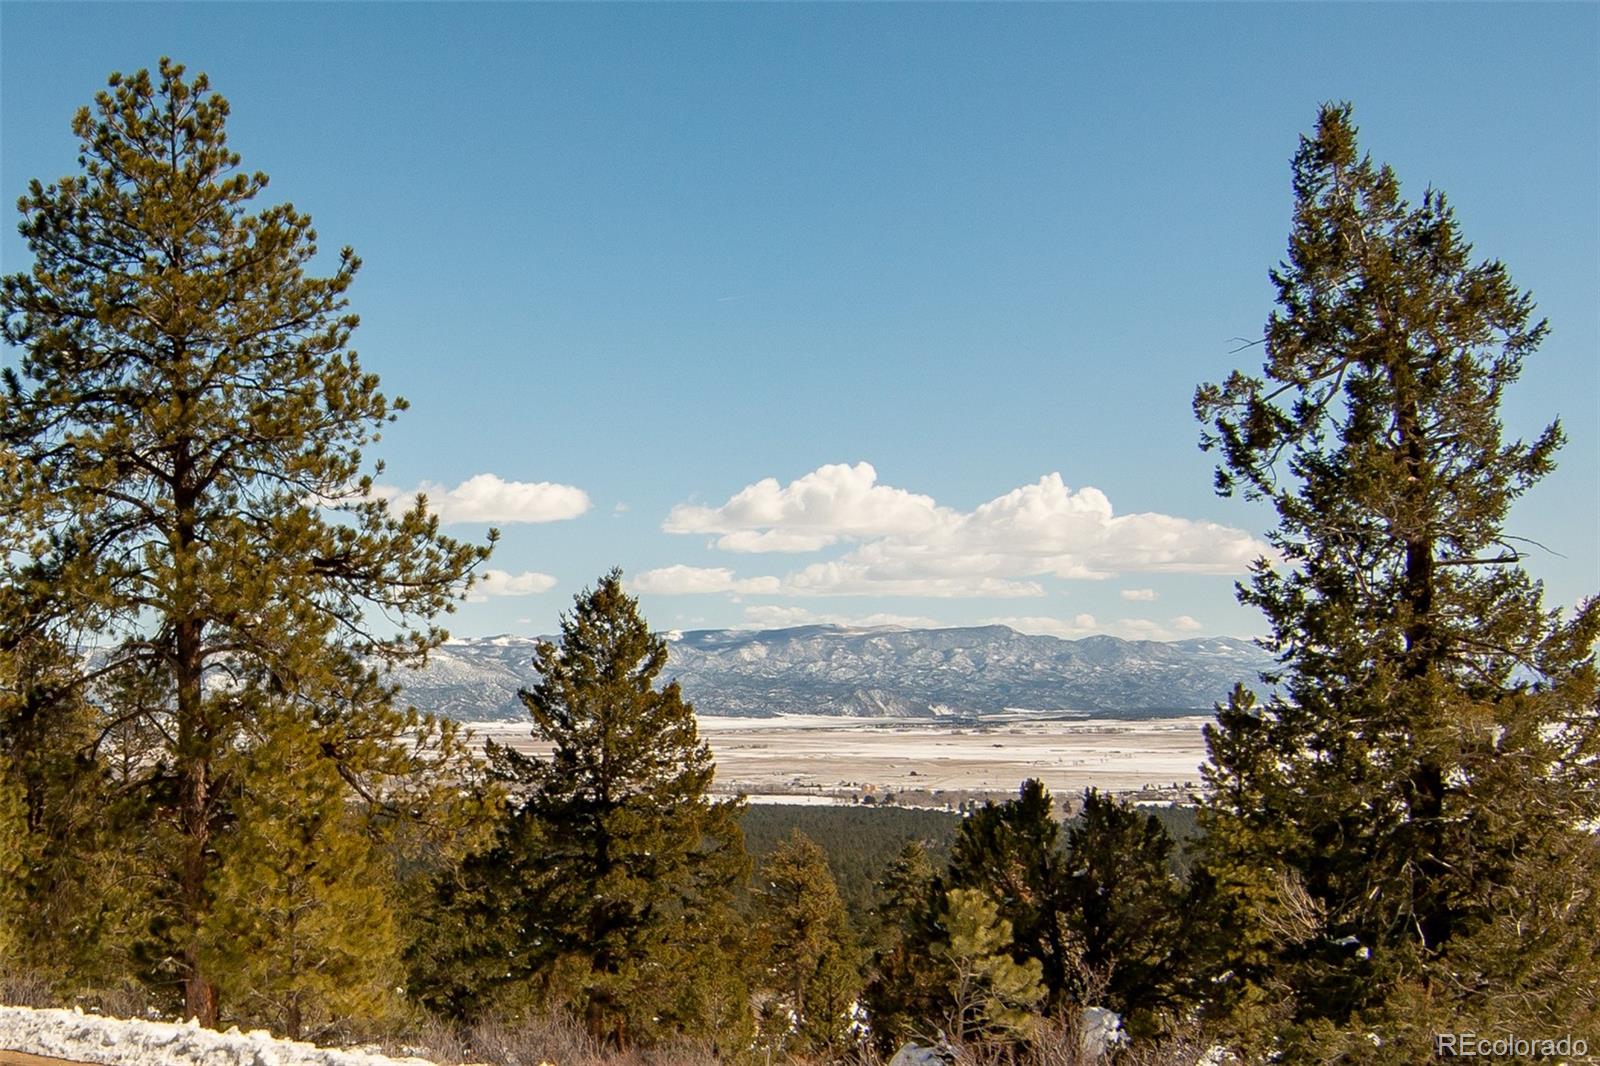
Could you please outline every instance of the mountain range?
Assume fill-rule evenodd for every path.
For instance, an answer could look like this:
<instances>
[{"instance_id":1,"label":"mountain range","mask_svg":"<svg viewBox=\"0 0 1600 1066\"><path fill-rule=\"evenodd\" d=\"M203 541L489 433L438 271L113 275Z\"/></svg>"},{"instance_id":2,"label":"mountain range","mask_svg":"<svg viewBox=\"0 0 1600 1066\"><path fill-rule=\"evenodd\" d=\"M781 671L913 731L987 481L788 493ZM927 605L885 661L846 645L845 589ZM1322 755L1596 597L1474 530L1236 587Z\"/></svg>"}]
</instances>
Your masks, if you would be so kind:
<instances>
[{"instance_id":1,"label":"mountain range","mask_svg":"<svg viewBox=\"0 0 1600 1066\"><path fill-rule=\"evenodd\" d=\"M1240 681L1260 688L1257 674L1273 665L1272 657L1249 641L1217 636L1162 643L1095 636L1074 640L1023 634L1004 626L925 629L806 626L765 631L705 630L669 633L669 663L663 677L678 679L685 696L702 715L757 717L800 714L848 717L899 717L972 721L1083 716L1141 718L1208 712ZM423 710L464 721L513 721L527 717L516 691L538 681L531 661L537 637L503 636L451 640L431 654L425 667L395 671L406 701Z\"/></svg>"}]
</instances>

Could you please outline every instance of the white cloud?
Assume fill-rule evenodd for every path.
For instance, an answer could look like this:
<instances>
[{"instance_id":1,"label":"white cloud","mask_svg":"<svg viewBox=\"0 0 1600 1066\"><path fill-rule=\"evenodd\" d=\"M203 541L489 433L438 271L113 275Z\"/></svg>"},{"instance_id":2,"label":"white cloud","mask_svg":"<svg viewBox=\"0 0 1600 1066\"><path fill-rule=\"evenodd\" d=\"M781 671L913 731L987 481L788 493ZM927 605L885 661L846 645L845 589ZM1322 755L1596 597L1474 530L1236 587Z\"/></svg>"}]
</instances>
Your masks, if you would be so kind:
<instances>
[{"instance_id":1,"label":"white cloud","mask_svg":"<svg viewBox=\"0 0 1600 1066\"><path fill-rule=\"evenodd\" d=\"M984 619L985 624L1005 625L1020 632L1071 639L1104 634L1132 640L1171 641L1191 636L1205 627L1191 616L1181 615L1166 622L1143 618L1129 618L1100 622L1093 614L1081 613L1069 619L1041 616L1009 616Z\"/></svg>"},{"instance_id":2,"label":"white cloud","mask_svg":"<svg viewBox=\"0 0 1600 1066\"><path fill-rule=\"evenodd\" d=\"M775 478L766 478L746 487L717 508L684 504L674 507L662 527L666 532L724 534L714 544L724 550L747 552L796 552L817 550L845 537L916 533L938 524L942 511L931 498L876 483L876 470L866 461L852 465L830 463L782 487Z\"/></svg>"},{"instance_id":3,"label":"white cloud","mask_svg":"<svg viewBox=\"0 0 1600 1066\"><path fill-rule=\"evenodd\" d=\"M670 595L723 593L753 594L780 592L780 580L775 577L736 578L732 570L727 568L704 568L678 564L647 571L627 581L630 589L635 592Z\"/></svg>"},{"instance_id":4,"label":"white cloud","mask_svg":"<svg viewBox=\"0 0 1600 1066\"><path fill-rule=\"evenodd\" d=\"M857 551L835 561L813 564L784 577L781 590L792 595L815 596L838 595L876 595L937 598L1024 598L1045 596L1045 590L1038 582L1013 580L976 573L978 567L944 566L931 560L927 567L918 566L916 560L884 559L875 563L863 558L863 551Z\"/></svg>"},{"instance_id":5,"label":"white cloud","mask_svg":"<svg viewBox=\"0 0 1600 1066\"><path fill-rule=\"evenodd\" d=\"M996 566L1012 572L1053 575L1066 578L1106 579L1122 572L1177 572L1238 573L1268 548L1243 531L1211 523L1151 512L1116 515L1106 494L1090 486L1072 492L1055 472L1032 484L1012 490L965 515L947 532L950 555L962 552L992 560Z\"/></svg>"},{"instance_id":6,"label":"white cloud","mask_svg":"<svg viewBox=\"0 0 1600 1066\"><path fill-rule=\"evenodd\" d=\"M873 595L938 598L1012 598L1045 596L1045 590L1036 582L961 575L948 577L911 575L901 578L865 575L839 563L818 563L780 578L776 576L736 577L730 568L706 568L678 564L645 572L627 582L631 591L671 595L728 594L740 595L840 596Z\"/></svg>"},{"instance_id":7,"label":"white cloud","mask_svg":"<svg viewBox=\"0 0 1600 1066\"><path fill-rule=\"evenodd\" d=\"M783 591L795 595L882 595L952 597L1027 597L1045 594L1037 578L1105 580L1123 573L1183 572L1237 574L1271 548L1240 529L1153 512L1117 515L1105 494L1092 486L1071 491L1057 472L1005 493L967 512L938 505L929 497L878 484L871 464L824 466L784 487L770 477L746 487L718 508L683 505L674 508L662 528L671 533L720 533L716 547L741 552L815 551L841 541L852 545L839 557L808 566L783 578ZM1123 594L1129 600L1154 600L1154 590L1136 588Z\"/></svg>"},{"instance_id":8,"label":"white cloud","mask_svg":"<svg viewBox=\"0 0 1600 1066\"><path fill-rule=\"evenodd\" d=\"M781 605L758 605L745 607L743 628L784 628L803 625L827 624L856 627L899 626L909 628L937 628L941 623L929 617L884 613L876 613L864 616L852 616L830 613L818 613L805 608Z\"/></svg>"},{"instance_id":9,"label":"white cloud","mask_svg":"<svg viewBox=\"0 0 1600 1066\"><path fill-rule=\"evenodd\" d=\"M839 538L832 534L805 533L787 530L738 530L722 536L713 542L715 547L728 551L748 553L760 553L809 552L819 550L836 542Z\"/></svg>"},{"instance_id":10,"label":"white cloud","mask_svg":"<svg viewBox=\"0 0 1600 1066\"><path fill-rule=\"evenodd\" d=\"M1155 601L1158 597L1157 591L1150 588L1132 588L1121 590L1120 595L1123 600L1145 602Z\"/></svg>"},{"instance_id":11,"label":"white cloud","mask_svg":"<svg viewBox=\"0 0 1600 1066\"><path fill-rule=\"evenodd\" d=\"M1080 613L1069 619L1041 616L1009 616L984 619L983 625L1004 625L1023 633L1052 636L1073 639L1104 632L1092 614Z\"/></svg>"},{"instance_id":12,"label":"white cloud","mask_svg":"<svg viewBox=\"0 0 1600 1066\"><path fill-rule=\"evenodd\" d=\"M432 482L423 482L415 490L407 491L391 486L374 486L372 495L389 500L394 509L410 509L418 495L426 495L429 509L445 523L475 522L494 523L541 523L575 518L589 510L591 503L587 493L577 487L549 482L527 482L507 481L491 473L480 473L451 488Z\"/></svg>"},{"instance_id":13,"label":"white cloud","mask_svg":"<svg viewBox=\"0 0 1600 1066\"><path fill-rule=\"evenodd\" d=\"M489 597L504 596L523 596L543 593L555 587L558 581L551 575L530 571L514 574L499 569L486 569L479 574L468 597L471 602L485 602Z\"/></svg>"}]
</instances>

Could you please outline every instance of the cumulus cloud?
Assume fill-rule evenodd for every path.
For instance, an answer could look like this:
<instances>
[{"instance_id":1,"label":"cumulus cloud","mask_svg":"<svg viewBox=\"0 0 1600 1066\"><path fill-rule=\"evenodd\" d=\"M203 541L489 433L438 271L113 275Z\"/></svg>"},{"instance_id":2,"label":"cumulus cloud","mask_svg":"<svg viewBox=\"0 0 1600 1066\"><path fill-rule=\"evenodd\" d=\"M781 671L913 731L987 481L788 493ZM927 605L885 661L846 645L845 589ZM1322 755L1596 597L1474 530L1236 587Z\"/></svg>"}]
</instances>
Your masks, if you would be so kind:
<instances>
[{"instance_id":1,"label":"cumulus cloud","mask_svg":"<svg viewBox=\"0 0 1600 1066\"><path fill-rule=\"evenodd\" d=\"M1166 622L1144 618L1128 618L1101 622L1093 614L1079 613L1068 619L1045 616L1005 616L985 619L985 624L1004 625L1023 633L1073 639L1102 634L1133 640L1172 641L1193 635L1204 627L1191 616L1181 615Z\"/></svg>"},{"instance_id":2,"label":"cumulus cloud","mask_svg":"<svg viewBox=\"0 0 1600 1066\"><path fill-rule=\"evenodd\" d=\"M877 613L861 616L814 612L806 608L782 605L755 605L744 608L744 624L738 628L784 628L803 625L828 624L855 627L898 626L908 628L935 628L941 624L930 617L887 613Z\"/></svg>"},{"instance_id":3,"label":"cumulus cloud","mask_svg":"<svg viewBox=\"0 0 1600 1066\"><path fill-rule=\"evenodd\" d=\"M1122 599L1129 601L1151 602L1158 598L1157 592L1150 588L1132 588L1121 590L1120 595Z\"/></svg>"},{"instance_id":4,"label":"cumulus cloud","mask_svg":"<svg viewBox=\"0 0 1600 1066\"><path fill-rule=\"evenodd\" d=\"M817 596L885 595L890 596L938 598L1012 598L1045 596L1045 590L1036 582L963 575L951 576L910 575L897 578L859 573L840 563L819 563L782 577L776 575L737 578L731 569L697 567L679 564L645 572L627 582L634 592L679 595L707 594Z\"/></svg>"},{"instance_id":5,"label":"cumulus cloud","mask_svg":"<svg viewBox=\"0 0 1600 1066\"><path fill-rule=\"evenodd\" d=\"M807 533L788 530L738 530L722 536L713 542L717 548L728 551L750 553L795 553L816 551L835 543L838 538L836 534Z\"/></svg>"},{"instance_id":6,"label":"cumulus cloud","mask_svg":"<svg viewBox=\"0 0 1600 1066\"><path fill-rule=\"evenodd\" d=\"M558 582L556 578L547 574L530 571L514 574L499 569L488 569L480 572L468 599L473 602L484 602L490 597L524 596L542 593L554 588Z\"/></svg>"},{"instance_id":7,"label":"cumulus cloud","mask_svg":"<svg viewBox=\"0 0 1600 1066\"><path fill-rule=\"evenodd\" d=\"M722 533L715 546L725 550L747 552L798 552L818 550L846 537L917 533L938 523L942 511L930 497L876 483L877 473L870 463L861 462L854 465L828 464L784 486L770 476L748 486L717 508L683 504L672 508L662 528L669 533Z\"/></svg>"},{"instance_id":8,"label":"cumulus cloud","mask_svg":"<svg viewBox=\"0 0 1600 1066\"><path fill-rule=\"evenodd\" d=\"M987 625L1004 625L1023 633L1074 639L1104 632L1093 614L1079 613L1068 619L1043 616L1011 616L988 618L982 622Z\"/></svg>"},{"instance_id":9,"label":"cumulus cloud","mask_svg":"<svg viewBox=\"0 0 1600 1066\"><path fill-rule=\"evenodd\" d=\"M1037 581L1013 580L980 573L980 566L965 567L960 565L967 560L953 560L948 564L935 560L884 558L872 559L864 557L875 553L863 549L836 561L813 564L782 578L782 591L791 595L814 596L837 595L877 595L940 598L1024 598L1045 596L1045 590Z\"/></svg>"},{"instance_id":10,"label":"cumulus cloud","mask_svg":"<svg viewBox=\"0 0 1600 1066\"><path fill-rule=\"evenodd\" d=\"M1153 512L1118 515L1106 495L1092 486L1071 490L1055 472L964 512L937 504L932 498L877 483L871 464L827 465L783 487L772 477L752 484L718 507L679 505L662 526L667 532L720 534L714 546L738 552L814 551L842 541L850 547L839 557L805 567L783 578L783 592L798 595L855 595L1025 597L1044 595L1038 577L1097 580L1128 573L1240 573L1271 548L1244 531L1212 523ZM1153 589L1130 589L1123 594L1129 600L1154 600Z\"/></svg>"},{"instance_id":11,"label":"cumulus cloud","mask_svg":"<svg viewBox=\"0 0 1600 1066\"><path fill-rule=\"evenodd\" d=\"M452 488L428 481L409 491L390 486L374 486L372 495L388 500L395 509L410 509L419 495L426 495L428 508L445 523L477 522L492 523L541 523L575 518L589 510L591 503L586 492L576 487L557 483L507 481L490 472L472 476Z\"/></svg>"},{"instance_id":12,"label":"cumulus cloud","mask_svg":"<svg viewBox=\"0 0 1600 1066\"><path fill-rule=\"evenodd\" d=\"M962 551L1025 573L1049 573L1059 577L1101 579L1125 572L1238 573L1268 548L1243 531L1216 524L1152 512L1116 515L1106 494L1090 486L1072 492L1055 472L1029 485L1015 489L961 516L947 535L952 554Z\"/></svg>"},{"instance_id":13,"label":"cumulus cloud","mask_svg":"<svg viewBox=\"0 0 1600 1066\"><path fill-rule=\"evenodd\" d=\"M629 587L635 592L671 595L721 593L751 594L780 592L781 584L777 577L737 578L729 568L704 568L677 564L671 566L650 570L628 580Z\"/></svg>"}]
</instances>

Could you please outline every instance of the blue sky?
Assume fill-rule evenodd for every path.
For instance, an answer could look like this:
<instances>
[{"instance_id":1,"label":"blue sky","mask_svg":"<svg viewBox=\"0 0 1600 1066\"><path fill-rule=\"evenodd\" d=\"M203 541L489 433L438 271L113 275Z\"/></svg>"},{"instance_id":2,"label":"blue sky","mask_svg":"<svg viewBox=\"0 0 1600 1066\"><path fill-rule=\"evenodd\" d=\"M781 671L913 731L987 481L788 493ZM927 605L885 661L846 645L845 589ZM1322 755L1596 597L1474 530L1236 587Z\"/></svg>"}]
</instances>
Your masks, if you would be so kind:
<instances>
[{"instance_id":1,"label":"blue sky","mask_svg":"<svg viewBox=\"0 0 1600 1066\"><path fill-rule=\"evenodd\" d=\"M1430 182L1448 193L1478 254L1502 259L1554 328L1504 409L1509 434L1528 435L1559 413L1571 438L1559 470L1516 508L1509 528L1550 547L1528 561L1558 605L1600 589L1600 8L1595 5L919 5L23 4L0 4L0 191L11 204L33 176L52 181L76 166L69 120L114 71L151 67L165 54L206 73L231 104L230 144L272 178L268 201L290 200L315 218L325 249L351 244L366 262L352 295L363 362L414 406L373 450L396 497L425 487L462 538L502 528L488 592L448 622L457 635L550 631L573 594L613 564L624 567L660 628L860 621L963 625L1000 620L1037 633L1172 637L1262 631L1231 591L1271 516L1213 494L1189 404L1196 384L1260 362L1237 338L1256 339L1273 303L1266 271L1283 255L1291 207L1288 160L1323 100L1352 100L1366 150L1394 166L1414 200ZM9 224L0 239L4 271L25 269L29 255Z\"/></svg>"}]
</instances>

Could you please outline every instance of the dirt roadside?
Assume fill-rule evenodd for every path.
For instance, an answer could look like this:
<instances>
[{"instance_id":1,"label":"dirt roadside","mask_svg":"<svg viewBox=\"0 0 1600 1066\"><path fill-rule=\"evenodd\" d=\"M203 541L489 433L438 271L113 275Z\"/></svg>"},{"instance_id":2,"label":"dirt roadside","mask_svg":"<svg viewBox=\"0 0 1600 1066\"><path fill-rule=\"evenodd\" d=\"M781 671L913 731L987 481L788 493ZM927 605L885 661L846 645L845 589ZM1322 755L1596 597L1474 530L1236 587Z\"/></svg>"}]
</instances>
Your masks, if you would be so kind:
<instances>
[{"instance_id":1,"label":"dirt roadside","mask_svg":"<svg viewBox=\"0 0 1600 1066\"><path fill-rule=\"evenodd\" d=\"M12 1050L0 1049L0 1066L95 1066L95 1064L86 1063L79 1060L72 1060L48 1057Z\"/></svg>"}]
</instances>

